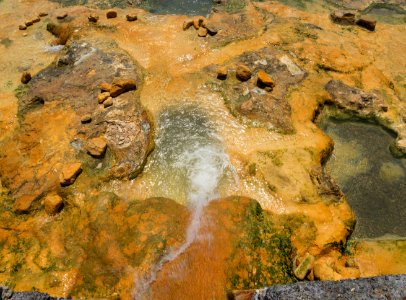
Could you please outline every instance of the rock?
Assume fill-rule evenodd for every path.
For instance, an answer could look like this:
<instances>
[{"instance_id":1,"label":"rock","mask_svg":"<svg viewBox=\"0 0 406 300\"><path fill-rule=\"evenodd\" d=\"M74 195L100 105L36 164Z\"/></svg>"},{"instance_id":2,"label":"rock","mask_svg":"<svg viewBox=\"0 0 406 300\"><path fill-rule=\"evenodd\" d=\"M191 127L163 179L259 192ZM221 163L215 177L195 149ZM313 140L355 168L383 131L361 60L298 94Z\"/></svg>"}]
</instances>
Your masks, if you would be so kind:
<instances>
[{"instance_id":1,"label":"rock","mask_svg":"<svg viewBox=\"0 0 406 300\"><path fill-rule=\"evenodd\" d=\"M113 10L111 10L107 12L106 15L106 17L109 19L118 17L117 16L117 12Z\"/></svg>"},{"instance_id":2,"label":"rock","mask_svg":"<svg viewBox=\"0 0 406 300\"><path fill-rule=\"evenodd\" d=\"M65 19L68 15L67 13L62 13L58 15L55 17L59 20Z\"/></svg>"},{"instance_id":3,"label":"rock","mask_svg":"<svg viewBox=\"0 0 406 300\"><path fill-rule=\"evenodd\" d=\"M31 79L32 78L30 73L28 72L23 72L22 76L21 77L21 83L25 84L29 83L29 82Z\"/></svg>"},{"instance_id":4,"label":"rock","mask_svg":"<svg viewBox=\"0 0 406 300\"><path fill-rule=\"evenodd\" d=\"M42 13L38 13L40 14L38 15L40 18L43 17L48 16L48 13L44 12L40 12Z\"/></svg>"},{"instance_id":5,"label":"rock","mask_svg":"<svg viewBox=\"0 0 406 300\"><path fill-rule=\"evenodd\" d=\"M104 108L105 108L109 107L113 105L113 99L112 97L108 97L103 103L104 104Z\"/></svg>"},{"instance_id":6,"label":"rock","mask_svg":"<svg viewBox=\"0 0 406 300\"><path fill-rule=\"evenodd\" d=\"M91 122L92 120L92 116L89 114L84 115L81 119L81 123L86 124Z\"/></svg>"},{"instance_id":7,"label":"rock","mask_svg":"<svg viewBox=\"0 0 406 300\"><path fill-rule=\"evenodd\" d=\"M306 253L305 257L302 258L300 263L294 270L294 274L299 280L303 280L310 271L312 270L315 259L314 256L313 256L308 253Z\"/></svg>"},{"instance_id":8,"label":"rock","mask_svg":"<svg viewBox=\"0 0 406 300\"><path fill-rule=\"evenodd\" d=\"M209 35L213 36L217 34L218 33L218 29L215 25L208 23L210 24L206 24L205 27L206 28Z\"/></svg>"},{"instance_id":9,"label":"rock","mask_svg":"<svg viewBox=\"0 0 406 300\"><path fill-rule=\"evenodd\" d=\"M204 27L205 26L207 22L206 18L202 16L198 16L193 19L193 25L196 30L197 30L201 27Z\"/></svg>"},{"instance_id":10,"label":"rock","mask_svg":"<svg viewBox=\"0 0 406 300\"><path fill-rule=\"evenodd\" d=\"M38 17L35 18L31 20L32 23L36 23L40 22L41 19Z\"/></svg>"},{"instance_id":11,"label":"rock","mask_svg":"<svg viewBox=\"0 0 406 300\"><path fill-rule=\"evenodd\" d=\"M257 80L257 86L261 88L270 88L271 90L274 88L275 84L271 76L261 69L260 71L259 69Z\"/></svg>"},{"instance_id":12,"label":"rock","mask_svg":"<svg viewBox=\"0 0 406 300\"><path fill-rule=\"evenodd\" d=\"M227 68L225 67L219 67L217 70L217 79L224 80L227 78L228 72Z\"/></svg>"},{"instance_id":13,"label":"rock","mask_svg":"<svg viewBox=\"0 0 406 300\"><path fill-rule=\"evenodd\" d=\"M31 21L27 21L26 20L25 25L28 27L33 25L33 22Z\"/></svg>"},{"instance_id":14,"label":"rock","mask_svg":"<svg viewBox=\"0 0 406 300\"><path fill-rule=\"evenodd\" d=\"M207 29L203 27L200 27L198 30L198 36L201 37L206 37L208 33Z\"/></svg>"},{"instance_id":15,"label":"rock","mask_svg":"<svg viewBox=\"0 0 406 300\"><path fill-rule=\"evenodd\" d=\"M103 92L99 94L98 97L98 103L101 104L110 97L110 93L108 92Z\"/></svg>"},{"instance_id":16,"label":"rock","mask_svg":"<svg viewBox=\"0 0 406 300\"><path fill-rule=\"evenodd\" d=\"M111 90L110 88L110 93L111 97L115 98L116 97L123 93L133 90L136 90L136 83L135 81L131 79L127 79L115 78L112 83Z\"/></svg>"},{"instance_id":17,"label":"rock","mask_svg":"<svg viewBox=\"0 0 406 300\"><path fill-rule=\"evenodd\" d=\"M237 79L244 82L250 79L252 75L252 73L249 67L245 65L238 65L236 71L236 75Z\"/></svg>"},{"instance_id":18,"label":"rock","mask_svg":"<svg viewBox=\"0 0 406 300\"><path fill-rule=\"evenodd\" d=\"M342 25L354 25L355 23L355 14L350 12L336 11L335 11L331 13L330 16L333 22Z\"/></svg>"},{"instance_id":19,"label":"rock","mask_svg":"<svg viewBox=\"0 0 406 300\"><path fill-rule=\"evenodd\" d=\"M89 154L94 157L99 158L100 158L104 155L107 148L107 143L105 139L101 137L96 137L98 138L94 138L88 141L85 148L88 154Z\"/></svg>"},{"instance_id":20,"label":"rock","mask_svg":"<svg viewBox=\"0 0 406 300\"><path fill-rule=\"evenodd\" d=\"M60 212L63 207L63 201L61 197L59 195L55 194L48 194L45 198L43 202L44 204L45 210L49 215L53 215L58 213L59 212Z\"/></svg>"},{"instance_id":21,"label":"rock","mask_svg":"<svg viewBox=\"0 0 406 300\"><path fill-rule=\"evenodd\" d=\"M73 31L73 28L69 25L61 25L52 23L48 23L46 29L56 37L58 38L57 40L53 42L54 44L59 45L65 45L67 41L71 35Z\"/></svg>"},{"instance_id":22,"label":"rock","mask_svg":"<svg viewBox=\"0 0 406 300\"><path fill-rule=\"evenodd\" d=\"M61 186L68 186L73 184L82 171L81 163L77 162L78 163L67 164L69 165L64 165L62 170L60 174L60 182Z\"/></svg>"},{"instance_id":23,"label":"rock","mask_svg":"<svg viewBox=\"0 0 406 300\"><path fill-rule=\"evenodd\" d=\"M88 21L94 23L95 23L99 20L99 16L95 15L92 15L88 16Z\"/></svg>"},{"instance_id":24,"label":"rock","mask_svg":"<svg viewBox=\"0 0 406 300\"><path fill-rule=\"evenodd\" d=\"M138 19L137 15L133 14L130 14L126 15L126 20L130 22L136 21Z\"/></svg>"},{"instance_id":25,"label":"rock","mask_svg":"<svg viewBox=\"0 0 406 300\"><path fill-rule=\"evenodd\" d=\"M32 204L37 198L36 196L32 195L24 195L16 200L13 206L13 211L18 214L23 214L28 213L30 209Z\"/></svg>"},{"instance_id":26,"label":"rock","mask_svg":"<svg viewBox=\"0 0 406 300\"><path fill-rule=\"evenodd\" d=\"M110 92L112 86L111 85L111 84L104 82L102 84L101 82L100 88L102 92Z\"/></svg>"},{"instance_id":27,"label":"rock","mask_svg":"<svg viewBox=\"0 0 406 300\"><path fill-rule=\"evenodd\" d=\"M27 26L25 25L19 25L19 30L26 30L27 28Z\"/></svg>"},{"instance_id":28,"label":"rock","mask_svg":"<svg viewBox=\"0 0 406 300\"><path fill-rule=\"evenodd\" d=\"M357 25L366 29L370 31L374 31L377 23L375 20L370 20L365 18L361 18L356 21L356 25Z\"/></svg>"},{"instance_id":29,"label":"rock","mask_svg":"<svg viewBox=\"0 0 406 300\"><path fill-rule=\"evenodd\" d=\"M192 26L194 25L194 23L193 19L188 19L184 21L183 24L183 30L187 30L188 29Z\"/></svg>"}]
</instances>

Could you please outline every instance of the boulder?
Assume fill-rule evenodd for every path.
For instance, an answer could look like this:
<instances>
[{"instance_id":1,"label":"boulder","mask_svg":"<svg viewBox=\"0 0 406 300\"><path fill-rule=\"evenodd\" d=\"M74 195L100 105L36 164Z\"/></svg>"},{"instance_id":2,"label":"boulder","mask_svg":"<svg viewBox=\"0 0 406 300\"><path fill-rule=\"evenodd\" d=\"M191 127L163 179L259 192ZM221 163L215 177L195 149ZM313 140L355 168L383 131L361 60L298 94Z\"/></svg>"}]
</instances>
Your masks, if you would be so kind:
<instances>
[{"instance_id":1,"label":"boulder","mask_svg":"<svg viewBox=\"0 0 406 300\"><path fill-rule=\"evenodd\" d=\"M375 20L372 20L364 18L361 18L356 21L356 25L357 25L366 29L370 31L374 31L377 23Z\"/></svg>"},{"instance_id":2,"label":"boulder","mask_svg":"<svg viewBox=\"0 0 406 300\"><path fill-rule=\"evenodd\" d=\"M223 66L224 67L219 67L217 70L217 78L221 80L225 80L227 78L228 72L227 68Z\"/></svg>"},{"instance_id":3,"label":"boulder","mask_svg":"<svg viewBox=\"0 0 406 300\"><path fill-rule=\"evenodd\" d=\"M113 10L111 10L107 12L106 15L106 17L109 19L118 17L117 16L117 12Z\"/></svg>"},{"instance_id":4,"label":"boulder","mask_svg":"<svg viewBox=\"0 0 406 300\"><path fill-rule=\"evenodd\" d=\"M96 23L99 19L99 16L95 15L92 15L88 16L88 21L92 23Z\"/></svg>"},{"instance_id":5,"label":"boulder","mask_svg":"<svg viewBox=\"0 0 406 300\"><path fill-rule=\"evenodd\" d=\"M64 165L60 174L60 182L61 186L68 186L73 184L82 171L81 163L77 162L76 163L72 163L70 164Z\"/></svg>"},{"instance_id":6,"label":"boulder","mask_svg":"<svg viewBox=\"0 0 406 300\"><path fill-rule=\"evenodd\" d=\"M130 22L136 21L138 19L137 15L133 14L130 14L126 15L126 20Z\"/></svg>"},{"instance_id":7,"label":"boulder","mask_svg":"<svg viewBox=\"0 0 406 300\"><path fill-rule=\"evenodd\" d=\"M61 197L59 195L55 194L48 194L45 198L43 202L45 209L45 210L49 215L53 215L58 213L59 212L60 212L63 207L63 201Z\"/></svg>"},{"instance_id":8,"label":"boulder","mask_svg":"<svg viewBox=\"0 0 406 300\"><path fill-rule=\"evenodd\" d=\"M92 116L89 114L85 114L87 115L82 116L81 121L82 124L86 124L91 122L92 120Z\"/></svg>"},{"instance_id":9,"label":"boulder","mask_svg":"<svg viewBox=\"0 0 406 300\"><path fill-rule=\"evenodd\" d=\"M110 97L110 93L108 92L103 92L99 94L98 97L98 103L101 104Z\"/></svg>"},{"instance_id":10,"label":"boulder","mask_svg":"<svg viewBox=\"0 0 406 300\"><path fill-rule=\"evenodd\" d=\"M236 71L236 75L237 79L244 82L250 79L252 75L252 73L249 67L245 65L238 65Z\"/></svg>"},{"instance_id":11,"label":"boulder","mask_svg":"<svg viewBox=\"0 0 406 300\"><path fill-rule=\"evenodd\" d=\"M107 143L105 139L101 137L97 137L88 141L85 148L88 154L89 154L93 157L98 158L103 157L107 148Z\"/></svg>"},{"instance_id":12,"label":"boulder","mask_svg":"<svg viewBox=\"0 0 406 300\"><path fill-rule=\"evenodd\" d=\"M354 25L355 23L355 14L350 12L336 11L335 11L331 13L330 16L333 22L342 25Z\"/></svg>"},{"instance_id":13,"label":"boulder","mask_svg":"<svg viewBox=\"0 0 406 300\"><path fill-rule=\"evenodd\" d=\"M300 263L294 268L294 273L295 277L299 279L299 280L303 280L307 275L313 268L314 263L315 259L314 256L313 256L308 253L306 253L306 255L302 258L299 259Z\"/></svg>"},{"instance_id":14,"label":"boulder","mask_svg":"<svg viewBox=\"0 0 406 300\"><path fill-rule=\"evenodd\" d=\"M261 88L268 88L273 89L275 85L275 84L271 76L261 69L262 70L259 70L257 77L257 86Z\"/></svg>"},{"instance_id":15,"label":"boulder","mask_svg":"<svg viewBox=\"0 0 406 300\"><path fill-rule=\"evenodd\" d=\"M208 33L207 29L203 27L200 27L198 30L198 36L201 37L206 37Z\"/></svg>"},{"instance_id":16,"label":"boulder","mask_svg":"<svg viewBox=\"0 0 406 300\"><path fill-rule=\"evenodd\" d=\"M112 83L112 85L110 91L110 96L114 98L124 93L132 90L136 90L137 86L135 80L129 79L127 79L115 78Z\"/></svg>"},{"instance_id":17,"label":"boulder","mask_svg":"<svg viewBox=\"0 0 406 300\"><path fill-rule=\"evenodd\" d=\"M23 214L28 213L31 207L32 203L36 200L37 196L33 195L23 195L23 196L18 198L15 202L13 206L13 211L18 214Z\"/></svg>"},{"instance_id":18,"label":"boulder","mask_svg":"<svg viewBox=\"0 0 406 300\"><path fill-rule=\"evenodd\" d=\"M56 16L58 17L55 17L59 20L62 20L66 18L68 15L67 13L62 13Z\"/></svg>"},{"instance_id":19,"label":"boulder","mask_svg":"<svg viewBox=\"0 0 406 300\"><path fill-rule=\"evenodd\" d=\"M21 77L21 83L26 84L32 79L30 78L32 78L30 73L28 72L23 72L22 76Z\"/></svg>"},{"instance_id":20,"label":"boulder","mask_svg":"<svg viewBox=\"0 0 406 300\"><path fill-rule=\"evenodd\" d=\"M113 105L113 99L112 97L108 97L103 103L104 107L105 108L109 107Z\"/></svg>"}]
</instances>

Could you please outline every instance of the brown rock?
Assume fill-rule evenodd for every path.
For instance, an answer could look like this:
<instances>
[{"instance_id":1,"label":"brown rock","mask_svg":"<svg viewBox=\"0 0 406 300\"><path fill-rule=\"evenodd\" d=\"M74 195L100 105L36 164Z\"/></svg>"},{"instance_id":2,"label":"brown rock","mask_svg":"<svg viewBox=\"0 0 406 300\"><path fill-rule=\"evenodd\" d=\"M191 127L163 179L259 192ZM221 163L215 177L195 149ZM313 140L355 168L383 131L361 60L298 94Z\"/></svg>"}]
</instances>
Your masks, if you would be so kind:
<instances>
[{"instance_id":1,"label":"brown rock","mask_svg":"<svg viewBox=\"0 0 406 300\"><path fill-rule=\"evenodd\" d=\"M107 144L105 139L101 137L96 137L98 138L94 138L88 141L85 148L86 148L87 153L94 157L99 158L103 156L104 155L107 148Z\"/></svg>"},{"instance_id":2,"label":"brown rock","mask_svg":"<svg viewBox=\"0 0 406 300\"><path fill-rule=\"evenodd\" d=\"M198 36L201 37L206 37L208 33L207 29L203 27L200 27L198 30Z\"/></svg>"},{"instance_id":3,"label":"brown rock","mask_svg":"<svg viewBox=\"0 0 406 300\"><path fill-rule=\"evenodd\" d=\"M257 82L257 86L261 88L265 88L267 87L273 89L273 88L275 85L273 80L272 77L263 70L259 70L258 75Z\"/></svg>"},{"instance_id":4,"label":"brown rock","mask_svg":"<svg viewBox=\"0 0 406 300\"><path fill-rule=\"evenodd\" d=\"M117 16L117 12L113 10L111 10L107 12L106 15L106 17L109 19L118 17Z\"/></svg>"},{"instance_id":5,"label":"brown rock","mask_svg":"<svg viewBox=\"0 0 406 300\"><path fill-rule=\"evenodd\" d=\"M227 78L228 72L227 68L225 67L219 67L217 70L217 78L221 80L225 80Z\"/></svg>"},{"instance_id":6,"label":"brown rock","mask_svg":"<svg viewBox=\"0 0 406 300\"><path fill-rule=\"evenodd\" d=\"M363 18L356 20L356 25L357 25L366 29L370 31L374 31L377 23L375 20L371 20Z\"/></svg>"},{"instance_id":7,"label":"brown rock","mask_svg":"<svg viewBox=\"0 0 406 300\"><path fill-rule=\"evenodd\" d=\"M92 116L89 114L84 115L81 119L81 123L86 124L91 122L92 120Z\"/></svg>"},{"instance_id":8,"label":"brown rock","mask_svg":"<svg viewBox=\"0 0 406 300\"><path fill-rule=\"evenodd\" d=\"M16 200L13 206L13 211L18 214L23 214L28 213L30 209L32 204L36 199L37 197L33 195L24 195Z\"/></svg>"},{"instance_id":9,"label":"brown rock","mask_svg":"<svg viewBox=\"0 0 406 300\"><path fill-rule=\"evenodd\" d=\"M24 25L19 25L19 30L26 30L27 28L27 26L23 24Z\"/></svg>"},{"instance_id":10,"label":"brown rock","mask_svg":"<svg viewBox=\"0 0 406 300\"><path fill-rule=\"evenodd\" d=\"M252 75L252 73L249 67L245 65L238 65L236 71L236 77L241 81L246 81L250 79Z\"/></svg>"},{"instance_id":11,"label":"brown rock","mask_svg":"<svg viewBox=\"0 0 406 300\"><path fill-rule=\"evenodd\" d=\"M89 16L88 17L88 21L92 23L97 23L98 19L99 21L99 16L95 15L91 15Z\"/></svg>"},{"instance_id":12,"label":"brown rock","mask_svg":"<svg viewBox=\"0 0 406 300\"><path fill-rule=\"evenodd\" d=\"M82 171L81 163L78 162L76 163L69 164L64 166L60 174L60 182L61 186L68 186L73 184Z\"/></svg>"},{"instance_id":13,"label":"brown rock","mask_svg":"<svg viewBox=\"0 0 406 300\"><path fill-rule=\"evenodd\" d=\"M40 22L41 19L38 17L31 20L32 23L36 23Z\"/></svg>"},{"instance_id":14,"label":"brown rock","mask_svg":"<svg viewBox=\"0 0 406 300\"><path fill-rule=\"evenodd\" d=\"M56 16L58 17L55 17L59 20L65 19L68 15L67 13L62 13Z\"/></svg>"},{"instance_id":15,"label":"brown rock","mask_svg":"<svg viewBox=\"0 0 406 300\"><path fill-rule=\"evenodd\" d=\"M137 15L133 14L130 14L126 15L126 20L130 22L136 21L138 19Z\"/></svg>"},{"instance_id":16,"label":"brown rock","mask_svg":"<svg viewBox=\"0 0 406 300\"><path fill-rule=\"evenodd\" d=\"M110 93L108 92L102 92L102 93L98 95L98 103L101 104L110 97Z\"/></svg>"},{"instance_id":17,"label":"brown rock","mask_svg":"<svg viewBox=\"0 0 406 300\"><path fill-rule=\"evenodd\" d=\"M112 86L111 85L111 84L104 82L102 84L101 82L100 88L102 92L110 92Z\"/></svg>"},{"instance_id":18,"label":"brown rock","mask_svg":"<svg viewBox=\"0 0 406 300\"><path fill-rule=\"evenodd\" d=\"M40 12L38 16L40 17L44 17L48 15L49 14L45 12L41 12L41 14Z\"/></svg>"},{"instance_id":19,"label":"brown rock","mask_svg":"<svg viewBox=\"0 0 406 300\"><path fill-rule=\"evenodd\" d=\"M336 11L335 11L331 13L330 16L333 22L342 25L354 25L355 23L355 14L350 12Z\"/></svg>"},{"instance_id":20,"label":"brown rock","mask_svg":"<svg viewBox=\"0 0 406 300\"><path fill-rule=\"evenodd\" d=\"M30 73L28 72L23 72L22 76L21 77L21 81L23 84L27 84L31 79L32 78Z\"/></svg>"},{"instance_id":21,"label":"brown rock","mask_svg":"<svg viewBox=\"0 0 406 300\"><path fill-rule=\"evenodd\" d=\"M205 27L206 28L209 35L213 36L217 34L218 33L218 29L215 25L208 23L210 24L206 24Z\"/></svg>"},{"instance_id":22,"label":"brown rock","mask_svg":"<svg viewBox=\"0 0 406 300\"><path fill-rule=\"evenodd\" d=\"M33 22L31 21L27 21L26 20L25 25L28 27L33 25Z\"/></svg>"},{"instance_id":23,"label":"brown rock","mask_svg":"<svg viewBox=\"0 0 406 300\"><path fill-rule=\"evenodd\" d=\"M49 215L53 215L58 213L59 212L60 212L63 207L63 201L61 197L59 195L55 194L50 194L46 196L43 203L44 203L45 210Z\"/></svg>"},{"instance_id":24,"label":"brown rock","mask_svg":"<svg viewBox=\"0 0 406 300\"><path fill-rule=\"evenodd\" d=\"M135 80L129 79L127 79L115 78L112 83L111 90L110 88L110 93L111 97L115 98L116 97L123 93L133 90L136 90L136 84Z\"/></svg>"},{"instance_id":25,"label":"brown rock","mask_svg":"<svg viewBox=\"0 0 406 300\"><path fill-rule=\"evenodd\" d=\"M194 23L193 19L188 19L184 21L183 24L183 30L187 30L188 29L192 26L194 25Z\"/></svg>"},{"instance_id":26,"label":"brown rock","mask_svg":"<svg viewBox=\"0 0 406 300\"><path fill-rule=\"evenodd\" d=\"M193 25L196 30L197 30L201 27L204 27L205 26L207 22L206 18L202 16L198 16L193 19Z\"/></svg>"},{"instance_id":27,"label":"brown rock","mask_svg":"<svg viewBox=\"0 0 406 300\"><path fill-rule=\"evenodd\" d=\"M103 103L105 108L109 107L113 105L113 99L112 97L108 97Z\"/></svg>"}]
</instances>

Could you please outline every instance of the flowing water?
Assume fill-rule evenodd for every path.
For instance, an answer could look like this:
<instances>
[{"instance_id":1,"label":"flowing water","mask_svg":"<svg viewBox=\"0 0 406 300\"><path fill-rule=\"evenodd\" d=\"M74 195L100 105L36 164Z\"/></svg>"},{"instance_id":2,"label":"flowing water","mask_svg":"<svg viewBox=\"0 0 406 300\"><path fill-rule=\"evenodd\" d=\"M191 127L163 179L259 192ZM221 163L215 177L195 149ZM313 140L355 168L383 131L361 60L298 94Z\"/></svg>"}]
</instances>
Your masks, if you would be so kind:
<instances>
[{"instance_id":1,"label":"flowing water","mask_svg":"<svg viewBox=\"0 0 406 300\"><path fill-rule=\"evenodd\" d=\"M334 140L335 146L334 152L326 164L326 168L340 186L357 217L357 223L353 234L353 238L375 238L387 235L406 236L406 159L397 159L391 153L389 148L394 139L391 134L378 125L354 121L341 121L327 116L320 124L321 128Z\"/></svg>"}]
</instances>

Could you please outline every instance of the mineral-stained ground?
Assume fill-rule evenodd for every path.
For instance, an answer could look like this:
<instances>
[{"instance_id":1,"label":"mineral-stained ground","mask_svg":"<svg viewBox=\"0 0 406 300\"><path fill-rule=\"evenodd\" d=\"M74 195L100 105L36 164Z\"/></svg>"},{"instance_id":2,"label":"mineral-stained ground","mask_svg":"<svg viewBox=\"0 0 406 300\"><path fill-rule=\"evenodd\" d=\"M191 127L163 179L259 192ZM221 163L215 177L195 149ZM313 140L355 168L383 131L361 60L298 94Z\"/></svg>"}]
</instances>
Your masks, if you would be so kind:
<instances>
[{"instance_id":1,"label":"mineral-stained ground","mask_svg":"<svg viewBox=\"0 0 406 300\"><path fill-rule=\"evenodd\" d=\"M306 280L337 280L406 273L405 209L406 204L406 3L402 0L372 1L322 0L220 0L216 1L112 0L0 0L0 285L19 291L41 291L56 297L125 299L224 299L232 292ZM352 122L365 126L374 126L380 130L361 141L360 134L334 124Z\"/></svg>"}]
</instances>

